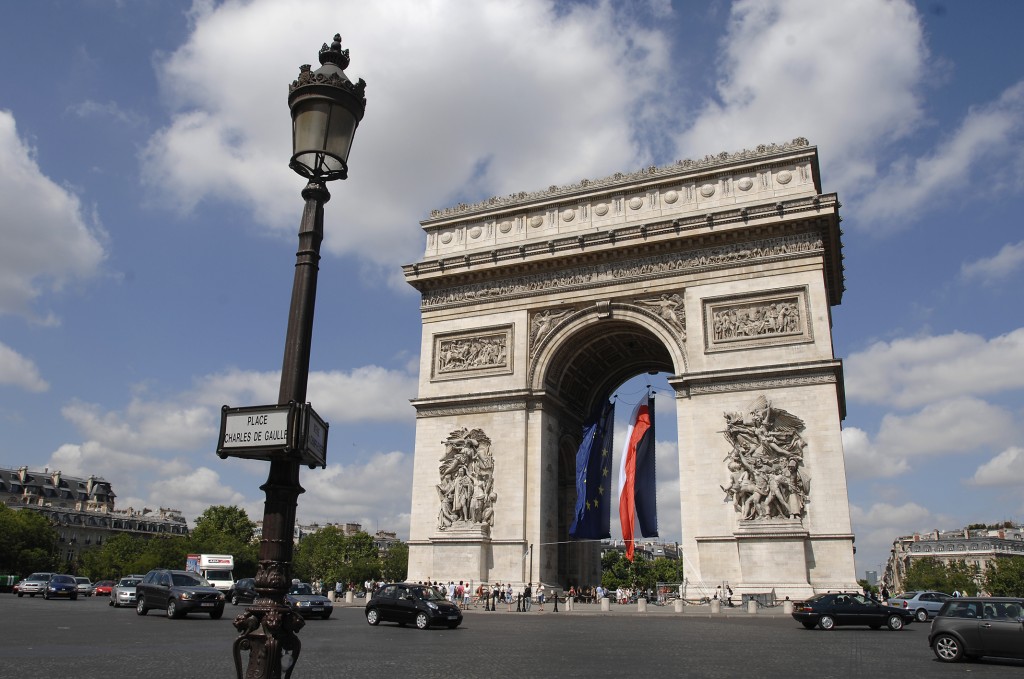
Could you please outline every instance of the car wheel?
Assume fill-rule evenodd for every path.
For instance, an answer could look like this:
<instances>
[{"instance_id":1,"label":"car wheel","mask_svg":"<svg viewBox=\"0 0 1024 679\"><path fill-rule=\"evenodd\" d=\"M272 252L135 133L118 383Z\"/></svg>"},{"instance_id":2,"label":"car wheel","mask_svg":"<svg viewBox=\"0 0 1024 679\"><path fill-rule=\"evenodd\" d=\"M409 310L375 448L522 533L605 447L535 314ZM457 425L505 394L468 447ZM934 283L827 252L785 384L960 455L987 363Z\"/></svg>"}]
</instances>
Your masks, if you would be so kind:
<instances>
[{"instance_id":1,"label":"car wheel","mask_svg":"<svg viewBox=\"0 0 1024 679\"><path fill-rule=\"evenodd\" d=\"M108 606L117 607L118 607L116 603L112 600L108 600Z\"/></svg>"},{"instance_id":2,"label":"car wheel","mask_svg":"<svg viewBox=\"0 0 1024 679\"><path fill-rule=\"evenodd\" d=\"M145 605L142 597L138 597L136 608L137 615L143 616L147 614L148 609Z\"/></svg>"},{"instance_id":3,"label":"car wheel","mask_svg":"<svg viewBox=\"0 0 1024 679\"><path fill-rule=\"evenodd\" d=\"M73 601L77 600L77 594L72 594L69 598Z\"/></svg>"},{"instance_id":4,"label":"car wheel","mask_svg":"<svg viewBox=\"0 0 1024 679\"><path fill-rule=\"evenodd\" d=\"M822 615L819 620L818 625L822 630L829 631L833 629L835 625L834 617L827 615Z\"/></svg>"},{"instance_id":5,"label":"car wheel","mask_svg":"<svg viewBox=\"0 0 1024 679\"><path fill-rule=\"evenodd\" d=\"M43 596L44 600L48 600L49 598L49 594L48 592L44 592Z\"/></svg>"},{"instance_id":6,"label":"car wheel","mask_svg":"<svg viewBox=\"0 0 1024 679\"><path fill-rule=\"evenodd\" d=\"M888 628L893 631L898 631L904 628L904 622L902 617L894 614L889 616L887 623Z\"/></svg>"},{"instance_id":7,"label":"car wheel","mask_svg":"<svg viewBox=\"0 0 1024 679\"><path fill-rule=\"evenodd\" d=\"M19 598L24 596L24 594L20 592L19 591L18 596Z\"/></svg>"},{"instance_id":8,"label":"car wheel","mask_svg":"<svg viewBox=\"0 0 1024 679\"><path fill-rule=\"evenodd\" d=\"M429 619L426 613L421 612L417 614L415 621L417 628L423 630L428 629L429 625Z\"/></svg>"},{"instance_id":9,"label":"car wheel","mask_svg":"<svg viewBox=\"0 0 1024 679\"><path fill-rule=\"evenodd\" d=\"M370 609L366 612L366 616L367 622L372 626L377 626L380 622L380 615L378 609L372 608L374 609Z\"/></svg>"},{"instance_id":10,"label":"car wheel","mask_svg":"<svg viewBox=\"0 0 1024 679\"><path fill-rule=\"evenodd\" d=\"M935 654L940 661L951 663L956 662L962 659L964 655L962 645L956 637L946 634L941 634L934 639L933 648Z\"/></svg>"},{"instance_id":11,"label":"car wheel","mask_svg":"<svg viewBox=\"0 0 1024 679\"><path fill-rule=\"evenodd\" d=\"M175 599L170 599L167 604L166 611L167 618L169 619L178 618L178 612Z\"/></svg>"},{"instance_id":12,"label":"car wheel","mask_svg":"<svg viewBox=\"0 0 1024 679\"><path fill-rule=\"evenodd\" d=\"M816 623L812 622L803 622L802 624L804 628L810 630L815 628L816 627Z\"/></svg>"},{"instance_id":13,"label":"car wheel","mask_svg":"<svg viewBox=\"0 0 1024 679\"><path fill-rule=\"evenodd\" d=\"M231 600L232 605L237 606L239 602L239 599L237 594L233 594L235 595L232 595Z\"/></svg>"},{"instance_id":14,"label":"car wheel","mask_svg":"<svg viewBox=\"0 0 1024 679\"><path fill-rule=\"evenodd\" d=\"M209 614L211 619L216 620L220 619L223 614L223 609L219 609L211 611Z\"/></svg>"},{"instance_id":15,"label":"car wheel","mask_svg":"<svg viewBox=\"0 0 1024 679\"><path fill-rule=\"evenodd\" d=\"M915 613L916 620L921 623L924 623L928 621L928 614L927 610L922 608L923 609L918 609Z\"/></svg>"}]
</instances>

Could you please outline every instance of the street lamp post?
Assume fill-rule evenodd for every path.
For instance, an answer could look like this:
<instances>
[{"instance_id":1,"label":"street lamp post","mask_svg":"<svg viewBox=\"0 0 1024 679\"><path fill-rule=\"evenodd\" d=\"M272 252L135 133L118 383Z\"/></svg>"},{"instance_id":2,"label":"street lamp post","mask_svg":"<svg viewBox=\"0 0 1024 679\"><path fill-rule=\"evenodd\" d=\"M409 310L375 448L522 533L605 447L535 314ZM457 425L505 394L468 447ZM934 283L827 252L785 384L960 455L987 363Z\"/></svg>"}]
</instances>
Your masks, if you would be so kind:
<instances>
[{"instance_id":1,"label":"street lamp post","mask_svg":"<svg viewBox=\"0 0 1024 679\"><path fill-rule=\"evenodd\" d=\"M278 402L282 404L305 404L308 378L320 248L323 237L323 205L331 198L325 183L348 177L347 161L355 130L365 112L365 82L352 83L343 72L349 63L348 50L341 50L341 35L335 35L333 43L322 47L319 56L321 68L313 72L308 64L301 67L299 77L290 86L288 100L293 122L293 154L289 166L309 181L302 192L305 203L301 221ZM240 633L233 646L237 679L243 679L241 652L250 652L244 679L288 679L302 648L297 633L305 622L285 604L285 597L291 578L294 530L298 495L304 492L299 482L300 460L292 456L270 457L270 469L267 481L261 488L266 494L264 518L256 578L257 599L233 624Z\"/></svg>"}]
</instances>

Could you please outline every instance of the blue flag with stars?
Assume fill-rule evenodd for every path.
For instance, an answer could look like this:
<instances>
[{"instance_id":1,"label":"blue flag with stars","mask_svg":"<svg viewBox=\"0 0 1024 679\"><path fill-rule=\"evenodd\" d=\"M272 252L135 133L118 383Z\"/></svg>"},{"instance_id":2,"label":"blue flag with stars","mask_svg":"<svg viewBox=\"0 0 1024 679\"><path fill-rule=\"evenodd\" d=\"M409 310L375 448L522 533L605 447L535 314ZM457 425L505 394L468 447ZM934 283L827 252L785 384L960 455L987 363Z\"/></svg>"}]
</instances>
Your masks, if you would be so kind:
<instances>
[{"instance_id":1,"label":"blue flag with stars","mask_svg":"<svg viewBox=\"0 0 1024 679\"><path fill-rule=\"evenodd\" d=\"M576 456L576 476L577 498L574 517L569 533L574 539L601 539L610 537L611 479L612 454L614 419L614 402L605 402L599 415L583 428L583 439Z\"/></svg>"}]
</instances>

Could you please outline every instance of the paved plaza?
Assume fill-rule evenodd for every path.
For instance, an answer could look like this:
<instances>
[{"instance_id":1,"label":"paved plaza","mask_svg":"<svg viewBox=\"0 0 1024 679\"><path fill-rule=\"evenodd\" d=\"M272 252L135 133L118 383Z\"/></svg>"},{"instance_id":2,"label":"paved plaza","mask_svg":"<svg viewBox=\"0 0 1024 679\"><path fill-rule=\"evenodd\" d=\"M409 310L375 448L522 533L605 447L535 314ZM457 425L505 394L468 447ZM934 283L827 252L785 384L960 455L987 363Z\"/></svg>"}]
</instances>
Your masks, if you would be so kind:
<instances>
[{"instance_id":1,"label":"paved plaza","mask_svg":"<svg viewBox=\"0 0 1024 679\"><path fill-rule=\"evenodd\" d=\"M778 608L763 609L754 615L737 608L712 616L707 606L690 606L676 614L671 606L650 606L647 613L636 613L636 606L616 606L604 614L597 605L581 606L571 612L545 605L545 612L468 611L459 630L402 628L392 624L367 626L360 606L339 606L328 621L310 620L300 635L304 647L293 678L390 677L442 678L561 677L612 678L650 676L791 678L795 673L824 678L888 676L898 672L918 676L1022 677L1024 661L989 661L956 666L939 664L927 646L927 625L914 625L899 633L848 628L827 632L805 630ZM133 610L109 608L105 600L51 601L0 595L3 634L0 638L0 677L30 679L71 676L81 679L181 679L234 676L230 649L235 633L230 620L244 609L229 606L221 621L198 615L170 621L157 611L140 618Z\"/></svg>"}]
</instances>

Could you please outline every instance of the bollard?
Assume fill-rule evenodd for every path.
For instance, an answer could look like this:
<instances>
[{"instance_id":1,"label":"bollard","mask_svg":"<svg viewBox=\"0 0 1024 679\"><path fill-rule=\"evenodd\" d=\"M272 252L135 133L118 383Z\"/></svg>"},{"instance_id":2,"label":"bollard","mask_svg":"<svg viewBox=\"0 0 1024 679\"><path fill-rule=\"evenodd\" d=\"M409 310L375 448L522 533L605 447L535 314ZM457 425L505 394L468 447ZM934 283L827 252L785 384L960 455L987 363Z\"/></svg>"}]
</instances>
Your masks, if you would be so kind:
<instances>
[{"instance_id":1,"label":"bollard","mask_svg":"<svg viewBox=\"0 0 1024 679\"><path fill-rule=\"evenodd\" d=\"M517 595L517 603L516 612L523 612L522 601L523 597L521 593Z\"/></svg>"},{"instance_id":2,"label":"bollard","mask_svg":"<svg viewBox=\"0 0 1024 679\"><path fill-rule=\"evenodd\" d=\"M642 597L637 599L637 613L647 613L647 599Z\"/></svg>"},{"instance_id":3,"label":"bollard","mask_svg":"<svg viewBox=\"0 0 1024 679\"><path fill-rule=\"evenodd\" d=\"M717 599L713 599L710 605L712 614L719 614L721 610L721 601Z\"/></svg>"},{"instance_id":4,"label":"bollard","mask_svg":"<svg viewBox=\"0 0 1024 679\"><path fill-rule=\"evenodd\" d=\"M749 599L747 606L747 612L750 614L757 614L758 602L754 599Z\"/></svg>"},{"instance_id":5,"label":"bollard","mask_svg":"<svg viewBox=\"0 0 1024 679\"><path fill-rule=\"evenodd\" d=\"M610 600L607 596L601 599L601 612L610 612Z\"/></svg>"},{"instance_id":6,"label":"bollard","mask_svg":"<svg viewBox=\"0 0 1024 679\"><path fill-rule=\"evenodd\" d=\"M327 596L329 601L334 602L336 601L336 592L332 590L328 592Z\"/></svg>"},{"instance_id":7,"label":"bollard","mask_svg":"<svg viewBox=\"0 0 1024 679\"><path fill-rule=\"evenodd\" d=\"M354 604L355 600L355 592L350 590L345 592L345 604Z\"/></svg>"},{"instance_id":8,"label":"bollard","mask_svg":"<svg viewBox=\"0 0 1024 679\"><path fill-rule=\"evenodd\" d=\"M554 603L553 613L554 612L558 612L558 593L556 590L553 595Z\"/></svg>"},{"instance_id":9,"label":"bollard","mask_svg":"<svg viewBox=\"0 0 1024 679\"><path fill-rule=\"evenodd\" d=\"M677 599L673 602L674 608L674 612L679 613L683 612L683 602L681 599Z\"/></svg>"},{"instance_id":10,"label":"bollard","mask_svg":"<svg viewBox=\"0 0 1024 679\"><path fill-rule=\"evenodd\" d=\"M792 615L794 606L793 602L787 599L783 602L784 612L785 615Z\"/></svg>"}]
</instances>

